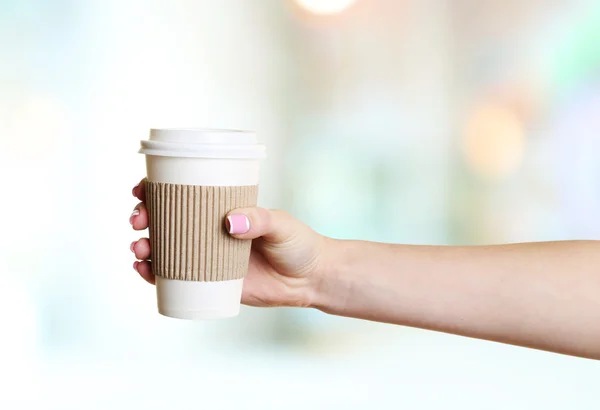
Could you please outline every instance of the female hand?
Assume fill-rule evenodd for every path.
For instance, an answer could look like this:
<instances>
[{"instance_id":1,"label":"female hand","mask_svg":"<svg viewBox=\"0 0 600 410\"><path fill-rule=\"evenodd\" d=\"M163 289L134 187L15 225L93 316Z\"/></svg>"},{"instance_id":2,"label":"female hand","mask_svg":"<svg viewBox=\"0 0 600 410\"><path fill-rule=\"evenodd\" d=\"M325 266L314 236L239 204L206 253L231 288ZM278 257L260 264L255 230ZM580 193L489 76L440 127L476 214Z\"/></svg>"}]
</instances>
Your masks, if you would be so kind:
<instances>
[{"instance_id":1,"label":"female hand","mask_svg":"<svg viewBox=\"0 0 600 410\"><path fill-rule=\"evenodd\" d=\"M264 307L281 306L290 306L303 307L314 306L315 294L319 288L322 275L326 268L331 240L315 232L307 226L283 211L260 208L241 208L229 213L224 223L232 236L241 240L253 239L248 274L244 282L242 304ZM130 249L140 261L134 262L134 268L147 281L153 284L155 280L151 266L151 250L148 238L143 238L132 243ZM130 218L130 222L134 230L145 230L148 226L148 215L145 203L145 184L143 179L133 190L133 195L142 201L135 208Z\"/></svg>"},{"instance_id":2,"label":"female hand","mask_svg":"<svg viewBox=\"0 0 600 410\"><path fill-rule=\"evenodd\" d=\"M578 241L471 247L410 246L360 241L338 241L323 237L284 212L255 208L233 210L223 222L236 239L253 239L248 275L244 283L242 303L255 306L282 306L313 307L331 314L422 328L579 356L600 359L600 306L597 295L600 284L600 241ZM141 261L133 265L141 276L153 284L149 240L144 238L132 244L131 249ZM137 231L148 227L148 217L144 201L144 183L133 189L134 195L142 200L129 220Z\"/></svg>"}]
</instances>

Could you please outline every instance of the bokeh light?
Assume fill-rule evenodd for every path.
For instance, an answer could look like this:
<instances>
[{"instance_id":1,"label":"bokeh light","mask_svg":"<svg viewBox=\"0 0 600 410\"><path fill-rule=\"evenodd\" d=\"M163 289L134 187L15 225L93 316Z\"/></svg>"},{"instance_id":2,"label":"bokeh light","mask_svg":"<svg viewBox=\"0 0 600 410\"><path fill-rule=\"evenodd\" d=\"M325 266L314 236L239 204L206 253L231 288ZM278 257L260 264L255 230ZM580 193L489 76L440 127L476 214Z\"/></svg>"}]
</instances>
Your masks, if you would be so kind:
<instances>
[{"instance_id":1,"label":"bokeh light","mask_svg":"<svg viewBox=\"0 0 600 410\"><path fill-rule=\"evenodd\" d=\"M0 133L11 137L11 155L22 155L29 160L33 157L46 157L54 153L63 142L69 123L63 104L58 100L47 95L34 95L29 98L13 102L8 116L9 120L4 124L0 124Z\"/></svg>"},{"instance_id":2,"label":"bokeh light","mask_svg":"<svg viewBox=\"0 0 600 410\"><path fill-rule=\"evenodd\" d=\"M465 127L463 139L463 148L467 164L473 171L483 177L498 178L505 177L516 171L523 158L525 146L525 134L523 125L514 111L503 105L492 103L485 103L475 107L470 113Z\"/></svg>"},{"instance_id":3,"label":"bokeh light","mask_svg":"<svg viewBox=\"0 0 600 410\"><path fill-rule=\"evenodd\" d=\"M345 10L355 3L357 0L296 0L297 4L307 11L317 14L322 14L322 15L339 13Z\"/></svg>"}]
</instances>

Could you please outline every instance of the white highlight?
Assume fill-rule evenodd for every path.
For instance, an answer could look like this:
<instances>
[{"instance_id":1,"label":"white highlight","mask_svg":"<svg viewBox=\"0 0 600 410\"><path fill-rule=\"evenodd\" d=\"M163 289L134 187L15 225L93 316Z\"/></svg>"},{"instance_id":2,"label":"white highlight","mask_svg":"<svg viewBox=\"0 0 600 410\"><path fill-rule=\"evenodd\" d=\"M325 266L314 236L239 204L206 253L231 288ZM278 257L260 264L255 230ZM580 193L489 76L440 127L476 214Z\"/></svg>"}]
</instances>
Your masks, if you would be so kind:
<instances>
[{"instance_id":1,"label":"white highlight","mask_svg":"<svg viewBox=\"0 0 600 410\"><path fill-rule=\"evenodd\" d=\"M299 6L312 13L322 15L339 13L345 10L356 2L356 0L296 0Z\"/></svg>"},{"instance_id":2,"label":"white highlight","mask_svg":"<svg viewBox=\"0 0 600 410\"><path fill-rule=\"evenodd\" d=\"M233 234L233 225L232 221L231 216L228 216L227 219L229 223L229 233L232 234Z\"/></svg>"}]
</instances>

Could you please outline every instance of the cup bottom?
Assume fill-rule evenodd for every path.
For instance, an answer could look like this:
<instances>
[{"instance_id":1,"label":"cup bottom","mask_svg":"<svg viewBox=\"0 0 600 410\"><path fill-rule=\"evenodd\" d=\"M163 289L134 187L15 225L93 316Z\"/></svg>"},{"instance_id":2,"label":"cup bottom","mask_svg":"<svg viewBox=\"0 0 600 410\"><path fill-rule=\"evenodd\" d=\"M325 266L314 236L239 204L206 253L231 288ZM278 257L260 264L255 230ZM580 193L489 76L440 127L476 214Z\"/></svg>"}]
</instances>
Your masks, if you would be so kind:
<instances>
[{"instance_id":1,"label":"cup bottom","mask_svg":"<svg viewBox=\"0 0 600 410\"><path fill-rule=\"evenodd\" d=\"M239 312L243 283L243 278L235 280L212 282L186 281L167 279L157 276L156 283L158 312L162 315L174 318L193 320L202 320L217 319L237 316Z\"/></svg>"},{"instance_id":2,"label":"cup bottom","mask_svg":"<svg viewBox=\"0 0 600 410\"><path fill-rule=\"evenodd\" d=\"M188 320L205 320L222 319L226 318L235 317L239 315L240 308L239 305L236 309L226 310L171 310L158 308L158 312L162 315L167 317Z\"/></svg>"}]
</instances>

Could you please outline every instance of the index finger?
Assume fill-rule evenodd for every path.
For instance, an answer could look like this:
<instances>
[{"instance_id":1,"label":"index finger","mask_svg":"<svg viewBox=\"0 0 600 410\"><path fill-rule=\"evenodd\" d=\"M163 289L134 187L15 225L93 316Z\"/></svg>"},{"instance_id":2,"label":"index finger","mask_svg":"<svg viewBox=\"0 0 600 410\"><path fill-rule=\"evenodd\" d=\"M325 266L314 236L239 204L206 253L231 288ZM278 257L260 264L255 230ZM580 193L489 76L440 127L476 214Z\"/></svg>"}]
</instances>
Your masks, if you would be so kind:
<instances>
[{"instance_id":1,"label":"index finger","mask_svg":"<svg viewBox=\"0 0 600 410\"><path fill-rule=\"evenodd\" d=\"M133 196L137 197L140 201L145 201L145 186L146 178L144 178L133 188L132 192Z\"/></svg>"}]
</instances>

